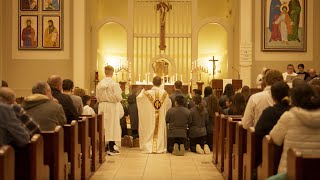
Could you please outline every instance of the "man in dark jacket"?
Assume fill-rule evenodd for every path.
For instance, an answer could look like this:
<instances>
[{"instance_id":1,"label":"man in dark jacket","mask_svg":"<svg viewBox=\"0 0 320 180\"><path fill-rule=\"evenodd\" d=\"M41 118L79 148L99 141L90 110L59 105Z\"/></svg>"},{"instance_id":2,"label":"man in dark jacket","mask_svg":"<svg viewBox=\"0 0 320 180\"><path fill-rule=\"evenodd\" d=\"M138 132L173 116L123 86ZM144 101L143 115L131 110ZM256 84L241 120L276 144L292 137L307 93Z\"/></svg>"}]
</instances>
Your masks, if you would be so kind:
<instances>
[{"instance_id":1,"label":"man in dark jacket","mask_svg":"<svg viewBox=\"0 0 320 180\"><path fill-rule=\"evenodd\" d=\"M26 110L28 115L29 115L40 125L40 129L43 131L53 131L57 125L63 126L66 122L66 118L62 107L59 103L54 101L51 92L50 86L45 82L38 82L32 89L32 95L26 97L22 103L22 107Z\"/></svg>"},{"instance_id":2,"label":"man in dark jacket","mask_svg":"<svg viewBox=\"0 0 320 180\"><path fill-rule=\"evenodd\" d=\"M176 155L182 155L183 157L185 150L185 144L187 136L187 129L188 125L191 121L191 118L189 110L183 106L184 104L184 97L182 96L176 96L175 101L175 106L168 110L167 114L166 115L166 121L169 125L168 131L168 135L167 148L168 152L172 153Z\"/></svg>"},{"instance_id":3,"label":"man in dark jacket","mask_svg":"<svg viewBox=\"0 0 320 180\"><path fill-rule=\"evenodd\" d=\"M175 105L175 100L176 96L183 96L184 98L183 106L186 107L187 107L187 99L185 95L186 94L183 94L181 90L182 88L182 82L179 80L175 82L174 85L174 90L175 90L169 97L172 103L172 107L176 106Z\"/></svg>"},{"instance_id":4,"label":"man in dark jacket","mask_svg":"<svg viewBox=\"0 0 320 180\"><path fill-rule=\"evenodd\" d=\"M0 87L0 103L3 103L11 106L15 114L17 119L21 121L25 126L29 132L29 133L31 137L35 134L36 134L40 133L40 129L38 123L35 122L25 111L21 106L15 103L16 99L16 97L15 92L11 89L6 87L2 87L1 89Z\"/></svg>"},{"instance_id":5,"label":"man in dark jacket","mask_svg":"<svg viewBox=\"0 0 320 180\"><path fill-rule=\"evenodd\" d=\"M30 138L30 134L29 133L23 124L17 118L12 108L8 105L1 103L0 104L0 146L5 145L12 145L17 147L21 147L25 145L29 142Z\"/></svg>"},{"instance_id":6,"label":"man in dark jacket","mask_svg":"<svg viewBox=\"0 0 320 180\"><path fill-rule=\"evenodd\" d=\"M62 106L64 110L65 115L67 119L67 123L70 124L72 120L78 120L79 116L76 109L70 96L62 93L62 79L61 77L56 75L53 75L49 77L47 82L50 86L51 88L53 97L57 99Z\"/></svg>"}]
</instances>

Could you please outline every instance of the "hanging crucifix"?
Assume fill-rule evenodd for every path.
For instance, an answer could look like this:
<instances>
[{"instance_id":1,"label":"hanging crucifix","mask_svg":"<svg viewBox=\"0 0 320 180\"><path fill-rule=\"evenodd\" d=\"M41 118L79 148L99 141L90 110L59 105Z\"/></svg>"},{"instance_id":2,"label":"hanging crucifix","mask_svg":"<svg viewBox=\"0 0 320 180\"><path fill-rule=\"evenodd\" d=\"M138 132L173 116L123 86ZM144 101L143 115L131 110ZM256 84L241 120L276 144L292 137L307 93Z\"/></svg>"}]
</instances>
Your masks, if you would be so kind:
<instances>
[{"instance_id":1,"label":"hanging crucifix","mask_svg":"<svg viewBox=\"0 0 320 180\"><path fill-rule=\"evenodd\" d=\"M215 60L214 55L212 60L208 60L213 62L213 73L212 71L213 78L214 80L215 71L216 67L215 62L219 61L217 60Z\"/></svg>"},{"instance_id":2,"label":"hanging crucifix","mask_svg":"<svg viewBox=\"0 0 320 180\"><path fill-rule=\"evenodd\" d=\"M157 4L156 9L158 11L160 11L160 44L159 46L160 50L164 50L166 49L165 40L165 29L166 15L171 9L172 11L172 5L168 2L164 2L164 0L162 0Z\"/></svg>"}]
</instances>

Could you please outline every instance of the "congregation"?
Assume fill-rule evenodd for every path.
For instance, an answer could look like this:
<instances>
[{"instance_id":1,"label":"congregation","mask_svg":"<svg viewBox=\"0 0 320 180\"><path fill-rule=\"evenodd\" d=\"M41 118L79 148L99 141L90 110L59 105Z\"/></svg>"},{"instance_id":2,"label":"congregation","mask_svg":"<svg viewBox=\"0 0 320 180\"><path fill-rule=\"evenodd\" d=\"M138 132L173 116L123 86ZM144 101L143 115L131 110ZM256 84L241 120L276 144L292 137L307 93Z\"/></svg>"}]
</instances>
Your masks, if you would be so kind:
<instances>
[{"instance_id":1,"label":"congregation","mask_svg":"<svg viewBox=\"0 0 320 180\"><path fill-rule=\"evenodd\" d=\"M112 79L114 75L114 68L109 65L105 67L105 78L101 80L97 86L96 97L92 98L81 88L75 87L72 80L63 78L57 75L50 76L46 82L37 82L32 88L31 95L24 98L21 104L17 104L15 93L6 82L2 80L0 91L0 146L10 145L16 148L25 146L33 135L45 131L53 131L56 127L71 124L71 120L78 120L80 116L95 116L99 113L103 115L106 145L105 149L109 155L116 155L122 152L118 142L124 141L122 145L132 147L137 143L143 153L171 153L178 156L183 156L187 150L199 154L210 154L214 147L215 136L214 131L214 120L216 115L225 116L239 116L244 129L255 128L255 146L256 158L254 164L254 171L251 178L257 179L257 170L262 161L262 147L263 139L267 134L273 139L274 143L283 149L278 169L278 174L268 178L273 179L286 177L287 167L287 151L292 147L308 153L320 153L320 79L317 75L316 70L311 68L305 73L303 64L298 65L299 72L295 72L294 65L288 64L286 72L282 73L278 70L264 68L257 78L257 85L261 92L251 94L249 86L243 86L241 90L236 91L232 84L227 84L222 95L217 97L214 89L209 86L205 87L202 98L202 90L194 89L189 96L181 91L183 83L178 80L174 83L174 92L170 95L164 90L163 79L157 75L153 79L153 88L149 90L141 89L137 91L132 91L127 97L122 91L118 83ZM96 98L97 102L92 102Z\"/></svg>"}]
</instances>

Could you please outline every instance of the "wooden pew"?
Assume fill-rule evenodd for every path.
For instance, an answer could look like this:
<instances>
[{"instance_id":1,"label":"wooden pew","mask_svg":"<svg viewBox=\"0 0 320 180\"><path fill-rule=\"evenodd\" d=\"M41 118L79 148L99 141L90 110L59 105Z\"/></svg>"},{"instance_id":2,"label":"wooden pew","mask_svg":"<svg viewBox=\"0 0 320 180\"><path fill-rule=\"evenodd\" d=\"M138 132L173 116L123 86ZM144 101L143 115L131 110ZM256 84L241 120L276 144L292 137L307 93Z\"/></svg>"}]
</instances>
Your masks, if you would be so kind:
<instances>
[{"instance_id":1,"label":"wooden pew","mask_svg":"<svg viewBox=\"0 0 320 180\"><path fill-rule=\"evenodd\" d=\"M275 145L272 139L269 135L267 135L263 138L262 149L262 163L258 168L258 179L260 180L264 180L271 176L278 173L277 172L277 171L281 156L283 148L280 146Z\"/></svg>"},{"instance_id":2,"label":"wooden pew","mask_svg":"<svg viewBox=\"0 0 320 180\"><path fill-rule=\"evenodd\" d=\"M49 166L45 165L44 164L44 146L43 137L39 134L35 134L31 139L30 143L29 143L23 148L16 148L15 151L15 179L18 180L45 180L49 179L50 175Z\"/></svg>"},{"instance_id":3,"label":"wooden pew","mask_svg":"<svg viewBox=\"0 0 320 180\"><path fill-rule=\"evenodd\" d=\"M227 126L225 144L226 144L224 158L224 170L223 175L225 179L232 179L232 165L234 164L235 160L233 153L233 146L235 143L235 137L236 125L240 120L241 122L241 117L229 117L228 119Z\"/></svg>"},{"instance_id":4,"label":"wooden pew","mask_svg":"<svg viewBox=\"0 0 320 180\"><path fill-rule=\"evenodd\" d=\"M218 112L215 113L214 121L213 138L213 158L212 160L214 164L217 164L218 162L218 148L219 144L218 140L220 125L220 116Z\"/></svg>"},{"instance_id":5,"label":"wooden pew","mask_svg":"<svg viewBox=\"0 0 320 180\"><path fill-rule=\"evenodd\" d=\"M305 154L300 151L296 149L292 149L290 148L287 153L287 179L290 180L311 180L320 179L319 169L320 159L320 155L319 153L315 154Z\"/></svg>"},{"instance_id":6,"label":"wooden pew","mask_svg":"<svg viewBox=\"0 0 320 180\"><path fill-rule=\"evenodd\" d=\"M226 151L226 147L227 123L229 117L232 117L238 119L238 121L241 120L241 116L233 115L221 115L220 118L218 140L218 159L217 168L220 172L224 172L224 163Z\"/></svg>"},{"instance_id":7,"label":"wooden pew","mask_svg":"<svg viewBox=\"0 0 320 180\"><path fill-rule=\"evenodd\" d=\"M83 119L78 121L79 128L78 135L79 140L79 144L81 144L81 151L82 155L81 160L82 160L81 165L81 179L82 179L86 180L90 178L92 174L91 173L90 154L89 134L88 127L88 122L87 118L83 118Z\"/></svg>"},{"instance_id":8,"label":"wooden pew","mask_svg":"<svg viewBox=\"0 0 320 180\"><path fill-rule=\"evenodd\" d=\"M98 114L97 117L97 126L99 137L99 163L103 163L105 160L106 153L105 152L105 146L106 148L105 139L105 132L104 125L103 116L102 114Z\"/></svg>"},{"instance_id":9,"label":"wooden pew","mask_svg":"<svg viewBox=\"0 0 320 180\"><path fill-rule=\"evenodd\" d=\"M233 151L234 163L232 163L232 179L235 180L240 180L242 179L243 171L243 154L246 153L246 143L247 137L246 139L247 134L247 130L243 128L241 121L236 124L235 143L233 146Z\"/></svg>"},{"instance_id":10,"label":"wooden pew","mask_svg":"<svg viewBox=\"0 0 320 180\"><path fill-rule=\"evenodd\" d=\"M246 148L246 152L243 158L243 179L246 180L250 180L253 174L254 167L255 161L255 131L254 127L250 127L248 131L247 129L247 139Z\"/></svg>"},{"instance_id":11,"label":"wooden pew","mask_svg":"<svg viewBox=\"0 0 320 180\"><path fill-rule=\"evenodd\" d=\"M217 150L218 152L218 158L217 164L216 166L219 171L222 172L224 171L224 157L225 149L224 151L225 143L224 145L225 141L224 140L226 136L226 125L227 119L224 115L220 115L219 121L220 119L219 125L218 142L217 140L218 144Z\"/></svg>"},{"instance_id":12,"label":"wooden pew","mask_svg":"<svg viewBox=\"0 0 320 180\"><path fill-rule=\"evenodd\" d=\"M0 180L14 180L15 178L15 173L14 169L15 163L15 153L12 147L8 145L5 145L0 147Z\"/></svg>"},{"instance_id":13,"label":"wooden pew","mask_svg":"<svg viewBox=\"0 0 320 180\"><path fill-rule=\"evenodd\" d=\"M88 116L89 115L83 116L82 114L82 118L86 117L88 119L89 129L89 133L91 149L91 171L93 172L97 170L100 166L99 159L99 136L97 128L97 117L94 117L90 115Z\"/></svg>"},{"instance_id":14,"label":"wooden pew","mask_svg":"<svg viewBox=\"0 0 320 180\"><path fill-rule=\"evenodd\" d=\"M62 127L61 126L57 126L54 131L42 131L41 134L43 136L44 140L44 161L46 165L49 165L50 169L50 179L58 180L67 179L68 179L68 157L67 153L64 152L64 132Z\"/></svg>"},{"instance_id":15,"label":"wooden pew","mask_svg":"<svg viewBox=\"0 0 320 180\"><path fill-rule=\"evenodd\" d=\"M70 177L71 180L76 180L80 179L81 175L81 146L78 142L78 122L74 120L74 121L71 122L71 124L64 125L64 150L67 154L68 152L68 160L71 164Z\"/></svg>"}]
</instances>

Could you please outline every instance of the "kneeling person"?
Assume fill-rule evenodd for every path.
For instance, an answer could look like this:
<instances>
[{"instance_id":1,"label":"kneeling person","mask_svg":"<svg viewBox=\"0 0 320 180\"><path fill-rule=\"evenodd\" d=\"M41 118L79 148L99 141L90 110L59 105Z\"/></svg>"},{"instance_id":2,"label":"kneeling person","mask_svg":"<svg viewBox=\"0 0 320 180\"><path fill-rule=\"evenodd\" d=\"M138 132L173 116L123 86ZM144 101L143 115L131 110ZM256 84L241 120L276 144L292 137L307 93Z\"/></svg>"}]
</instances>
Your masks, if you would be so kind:
<instances>
[{"instance_id":1,"label":"kneeling person","mask_svg":"<svg viewBox=\"0 0 320 180\"><path fill-rule=\"evenodd\" d=\"M176 155L184 155L185 150L185 146L184 145L186 141L187 135L186 131L187 131L188 124L191 122L190 113L188 109L184 107L184 97L182 96L176 96L175 99L175 106L170 109L169 110L166 115L166 122L169 124L168 129L168 135L167 148L168 152L172 153Z\"/></svg>"}]
</instances>

